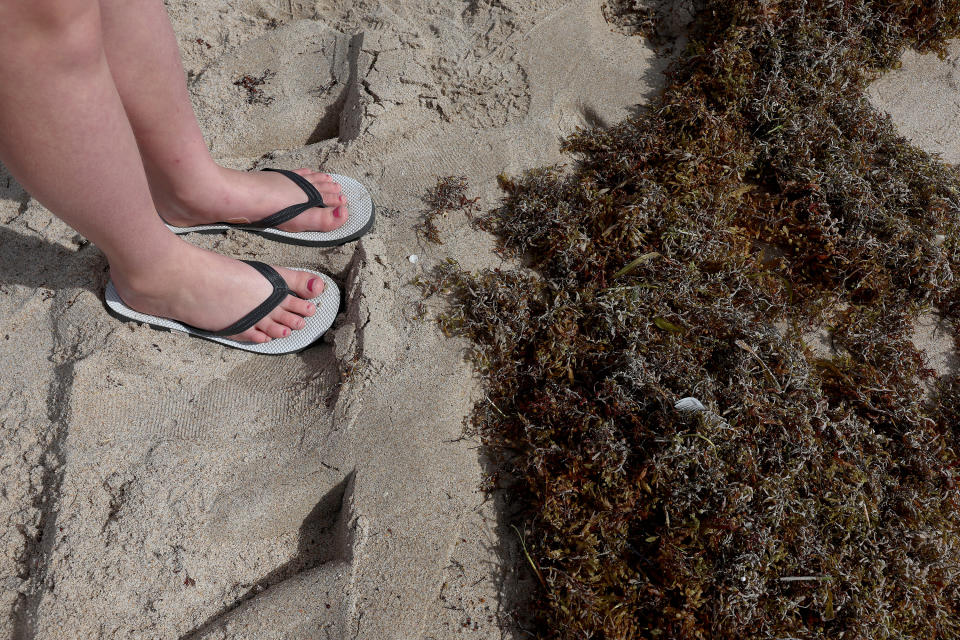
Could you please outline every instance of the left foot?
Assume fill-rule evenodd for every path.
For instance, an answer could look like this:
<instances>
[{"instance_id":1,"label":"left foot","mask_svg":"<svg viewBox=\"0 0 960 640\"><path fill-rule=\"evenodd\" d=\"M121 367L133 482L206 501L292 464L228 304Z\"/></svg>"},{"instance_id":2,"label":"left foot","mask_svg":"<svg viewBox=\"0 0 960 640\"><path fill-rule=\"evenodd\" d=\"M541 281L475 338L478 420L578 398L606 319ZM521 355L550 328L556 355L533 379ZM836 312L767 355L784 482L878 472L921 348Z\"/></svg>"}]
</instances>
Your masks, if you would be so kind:
<instances>
[{"instance_id":1,"label":"left foot","mask_svg":"<svg viewBox=\"0 0 960 640\"><path fill-rule=\"evenodd\" d=\"M164 220L170 225L184 227L225 222L245 224L258 221L291 205L307 201L306 193L292 181L280 173L265 171L246 172L219 167L215 184L205 183L199 186L194 194L153 193L154 201ZM308 180L318 189L327 207L309 209L288 222L278 225L278 229L290 232L315 231L327 232L337 229L347 221L348 203L339 186L328 174L307 169L299 169L294 171Z\"/></svg>"}]
</instances>

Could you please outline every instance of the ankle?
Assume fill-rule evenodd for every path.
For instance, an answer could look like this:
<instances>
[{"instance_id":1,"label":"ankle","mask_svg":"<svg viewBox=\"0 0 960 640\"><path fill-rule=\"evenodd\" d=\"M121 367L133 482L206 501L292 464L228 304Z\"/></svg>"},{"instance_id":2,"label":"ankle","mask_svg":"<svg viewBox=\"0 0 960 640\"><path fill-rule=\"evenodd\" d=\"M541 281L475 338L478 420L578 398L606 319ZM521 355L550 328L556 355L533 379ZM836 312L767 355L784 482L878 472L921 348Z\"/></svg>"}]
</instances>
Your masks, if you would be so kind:
<instances>
[{"instance_id":1,"label":"ankle","mask_svg":"<svg viewBox=\"0 0 960 640\"><path fill-rule=\"evenodd\" d=\"M195 211L204 207L210 199L212 194L218 193L221 185L225 182L223 169L212 160L198 159L188 164L182 161L177 161L177 172L161 172L152 167L149 172L151 188L155 201L165 209L172 209L174 213Z\"/></svg>"},{"instance_id":2,"label":"ankle","mask_svg":"<svg viewBox=\"0 0 960 640\"><path fill-rule=\"evenodd\" d=\"M193 254L201 251L177 238L172 242L156 248L148 252L137 252L137 254L108 257L111 277L121 293L143 295L162 294L170 287L181 281L185 270L189 269L189 265L195 262Z\"/></svg>"}]
</instances>

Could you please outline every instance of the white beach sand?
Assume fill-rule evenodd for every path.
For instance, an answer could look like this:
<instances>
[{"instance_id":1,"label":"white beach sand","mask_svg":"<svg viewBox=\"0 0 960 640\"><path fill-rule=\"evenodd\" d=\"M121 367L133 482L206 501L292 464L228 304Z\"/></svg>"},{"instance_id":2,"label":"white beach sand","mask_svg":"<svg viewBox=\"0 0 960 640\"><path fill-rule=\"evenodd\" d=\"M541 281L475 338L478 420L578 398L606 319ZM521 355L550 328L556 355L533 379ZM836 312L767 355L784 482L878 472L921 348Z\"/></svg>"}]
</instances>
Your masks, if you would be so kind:
<instances>
[{"instance_id":1,"label":"white beach sand","mask_svg":"<svg viewBox=\"0 0 960 640\"><path fill-rule=\"evenodd\" d=\"M0 178L0 489L0 638L249 639L514 637L511 610L531 586L517 577L516 538L500 521L514 507L504 493L481 491L487 469L477 440L463 437L464 418L480 395L462 342L444 338L429 315L421 318L414 279L450 256L469 268L499 265L491 240L457 214L440 221L442 245L427 244L415 232L424 208L421 198L440 176L465 175L484 209L497 204L496 176L559 161L559 138L578 126L618 120L651 95L665 65L638 37L625 36L603 20L600 0L435 3L424 0L219 0L168 3L199 115L214 154L232 167L322 167L365 182L379 206L377 228L360 242L333 250L287 246L239 232L189 239L229 255L327 271L346 291L343 312L324 343L299 355L269 358L114 320L102 307L107 265L98 250L55 219L3 173ZM235 80L268 72L261 100L251 105Z\"/></svg>"}]
</instances>

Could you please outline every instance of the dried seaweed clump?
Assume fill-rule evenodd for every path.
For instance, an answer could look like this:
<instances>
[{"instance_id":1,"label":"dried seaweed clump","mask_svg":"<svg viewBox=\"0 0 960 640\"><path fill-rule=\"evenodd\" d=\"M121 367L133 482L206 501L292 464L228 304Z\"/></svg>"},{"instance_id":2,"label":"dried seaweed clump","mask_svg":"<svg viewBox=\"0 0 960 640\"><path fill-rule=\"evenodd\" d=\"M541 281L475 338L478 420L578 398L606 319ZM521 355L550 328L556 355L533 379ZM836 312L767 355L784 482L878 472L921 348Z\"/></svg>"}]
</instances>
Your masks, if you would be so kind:
<instances>
[{"instance_id":1,"label":"dried seaweed clump","mask_svg":"<svg viewBox=\"0 0 960 640\"><path fill-rule=\"evenodd\" d=\"M606 0L602 6L602 12L607 22L613 24L625 33L633 35L643 35L654 38L657 34L657 9L642 0Z\"/></svg>"},{"instance_id":2,"label":"dried seaweed clump","mask_svg":"<svg viewBox=\"0 0 960 640\"><path fill-rule=\"evenodd\" d=\"M273 71L267 68L261 75L256 77L249 75L245 75L233 82L233 85L242 88L247 92L246 99L249 104L269 105L273 102L274 96L267 95L261 87L267 83L277 74Z\"/></svg>"},{"instance_id":3,"label":"dried seaweed clump","mask_svg":"<svg viewBox=\"0 0 960 640\"><path fill-rule=\"evenodd\" d=\"M436 223L437 218L444 216L452 211L461 210L470 215L476 211L479 198L467 198L466 193L469 181L463 176L447 176L438 178L436 185L425 194L424 199L427 209L421 227L422 234L430 241L442 245Z\"/></svg>"},{"instance_id":4,"label":"dried seaweed clump","mask_svg":"<svg viewBox=\"0 0 960 640\"><path fill-rule=\"evenodd\" d=\"M547 167L504 182L505 203L486 220L509 250L525 256L535 271L462 272L453 262L440 269L434 286L453 295L446 328L472 337L489 398L477 407L472 421L486 443L519 478L528 508L522 521L527 548L545 584L534 602L540 638L960 638L960 452L955 425L960 412L960 382L941 379L934 401L925 400L923 383L934 375L908 337L916 318L929 310L960 321L960 174L908 144L864 98L865 86L878 70L895 64L905 47L939 51L960 26L960 3L858 0L711 0L698 11L687 49L672 66L666 88L649 110L608 129L580 130L565 145L580 160L572 172ZM803 337L818 327L831 327L835 353L826 357L809 348Z\"/></svg>"}]
</instances>

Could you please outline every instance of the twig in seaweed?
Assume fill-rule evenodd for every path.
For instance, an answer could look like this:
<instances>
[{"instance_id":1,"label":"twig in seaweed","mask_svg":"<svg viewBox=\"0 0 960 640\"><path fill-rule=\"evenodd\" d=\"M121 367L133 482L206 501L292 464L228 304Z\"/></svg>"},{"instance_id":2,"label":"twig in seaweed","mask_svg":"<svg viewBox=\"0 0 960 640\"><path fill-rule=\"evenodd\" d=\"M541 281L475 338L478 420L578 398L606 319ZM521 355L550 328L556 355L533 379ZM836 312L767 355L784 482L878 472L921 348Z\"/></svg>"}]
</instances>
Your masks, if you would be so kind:
<instances>
[{"instance_id":1,"label":"twig in seaweed","mask_svg":"<svg viewBox=\"0 0 960 640\"><path fill-rule=\"evenodd\" d=\"M273 102L274 96L267 96L260 87L265 84L277 74L269 69L265 69L262 75L256 77L248 75L244 75L233 83L234 86L239 86L247 91L247 95L246 99L249 104L257 104L268 105Z\"/></svg>"},{"instance_id":2,"label":"twig in seaweed","mask_svg":"<svg viewBox=\"0 0 960 640\"><path fill-rule=\"evenodd\" d=\"M527 550L524 540L519 530L516 526L511 524L511 526L517 534L524 554L539 580L544 589L547 589L547 584L540 570L535 563Z\"/></svg>"},{"instance_id":3,"label":"twig in seaweed","mask_svg":"<svg viewBox=\"0 0 960 640\"><path fill-rule=\"evenodd\" d=\"M826 575L822 576L788 576L779 578L779 582L794 582L817 581L825 580L828 581L833 579L832 576Z\"/></svg>"}]
</instances>

